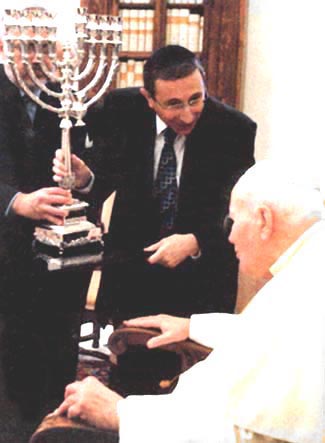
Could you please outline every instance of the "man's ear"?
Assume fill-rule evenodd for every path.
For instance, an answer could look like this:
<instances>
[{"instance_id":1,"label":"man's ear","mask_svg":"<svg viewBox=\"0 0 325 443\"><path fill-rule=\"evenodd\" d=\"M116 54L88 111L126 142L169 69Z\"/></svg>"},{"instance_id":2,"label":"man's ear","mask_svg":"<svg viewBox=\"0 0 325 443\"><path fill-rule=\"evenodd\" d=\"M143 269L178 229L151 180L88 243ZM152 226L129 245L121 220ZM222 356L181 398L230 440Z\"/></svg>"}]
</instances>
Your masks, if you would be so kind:
<instances>
[{"instance_id":1,"label":"man's ear","mask_svg":"<svg viewBox=\"0 0 325 443\"><path fill-rule=\"evenodd\" d=\"M264 241L269 239L272 234L274 225L273 213L270 207L266 205L263 205L258 208L258 217L260 225L260 235L262 240Z\"/></svg>"},{"instance_id":2,"label":"man's ear","mask_svg":"<svg viewBox=\"0 0 325 443\"><path fill-rule=\"evenodd\" d=\"M143 87L141 87L140 90L140 92L144 97L147 101L148 102L148 106L151 108L153 108L153 103L154 101L149 92Z\"/></svg>"},{"instance_id":3,"label":"man's ear","mask_svg":"<svg viewBox=\"0 0 325 443\"><path fill-rule=\"evenodd\" d=\"M4 58L3 49L3 42L0 36L0 62L2 63Z\"/></svg>"}]
</instances>

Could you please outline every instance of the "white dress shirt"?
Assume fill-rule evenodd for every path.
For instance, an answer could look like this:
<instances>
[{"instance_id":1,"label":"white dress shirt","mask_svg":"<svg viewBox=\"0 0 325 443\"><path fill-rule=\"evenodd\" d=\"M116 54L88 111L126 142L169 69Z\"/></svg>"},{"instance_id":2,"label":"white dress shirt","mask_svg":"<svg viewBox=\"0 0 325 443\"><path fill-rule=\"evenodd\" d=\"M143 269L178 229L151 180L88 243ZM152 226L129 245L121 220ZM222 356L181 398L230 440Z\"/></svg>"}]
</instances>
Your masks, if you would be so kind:
<instances>
[{"instance_id":1,"label":"white dress shirt","mask_svg":"<svg viewBox=\"0 0 325 443\"><path fill-rule=\"evenodd\" d=\"M156 115L156 138L154 150L154 180L157 176L159 163L164 144L164 136L163 132L167 127L165 123L160 119L158 115ZM174 148L176 159L177 166L176 169L176 176L177 184L179 187L183 161L185 146L186 137L181 135L177 135L174 142Z\"/></svg>"},{"instance_id":2,"label":"white dress shirt","mask_svg":"<svg viewBox=\"0 0 325 443\"><path fill-rule=\"evenodd\" d=\"M165 123L156 115L156 136L154 150L154 165L153 178L155 179L157 176L159 164L160 159L164 144L164 136L163 132L167 127ZM186 136L177 135L175 139L174 145L174 149L175 153L177 166L176 169L176 176L177 184L179 187L185 147ZM89 182L86 186L82 188L78 188L78 192L86 194L89 193L92 188L95 178L93 173L91 171L91 178Z\"/></svg>"}]
</instances>

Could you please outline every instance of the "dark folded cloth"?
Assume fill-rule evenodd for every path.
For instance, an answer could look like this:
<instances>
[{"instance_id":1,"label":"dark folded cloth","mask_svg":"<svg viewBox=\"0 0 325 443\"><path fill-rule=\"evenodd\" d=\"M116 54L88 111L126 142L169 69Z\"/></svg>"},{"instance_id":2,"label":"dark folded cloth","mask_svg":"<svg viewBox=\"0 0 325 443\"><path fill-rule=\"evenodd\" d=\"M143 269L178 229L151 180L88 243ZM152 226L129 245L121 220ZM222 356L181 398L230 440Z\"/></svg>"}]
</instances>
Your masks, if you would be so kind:
<instances>
[{"instance_id":1,"label":"dark folded cloth","mask_svg":"<svg viewBox=\"0 0 325 443\"><path fill-rule=\"evenodd\" d=\"M109 382L110 387L124 396L134 394L140 395L145 394L158 394L171 392L177 384L178 376L183 372L199 361L203 359L211 352L211 348L206 347L191 340L186 340L181 342L169 344L155 349L148 349L146 344L149 339L160 334L158 330L145 328L123 327L118 327L110 336L108 346L111 352L110 358L112 365L110 373Z\"/></svg>"}]
</instances>

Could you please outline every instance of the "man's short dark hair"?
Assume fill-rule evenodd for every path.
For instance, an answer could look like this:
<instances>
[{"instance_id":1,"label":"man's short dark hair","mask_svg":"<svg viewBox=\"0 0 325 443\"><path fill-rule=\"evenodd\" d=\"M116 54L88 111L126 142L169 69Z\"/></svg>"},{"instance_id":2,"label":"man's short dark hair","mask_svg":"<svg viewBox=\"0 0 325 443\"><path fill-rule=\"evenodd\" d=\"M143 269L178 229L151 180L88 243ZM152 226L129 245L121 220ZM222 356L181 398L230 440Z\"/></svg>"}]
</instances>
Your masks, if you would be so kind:
<instances>
[{"instance_id":1,"label":"man's short dark hair","mask_svg":"<svg viewBox=\"0 0 325 443\"><path fill-rule=\"evenodd\" d=\"M178 45L168 45L155 51L145 63L143 75L145 89L149 92L153 98L155 95L155 82L157 79L168 80L174 80L183 78L189 76L197 69L200 71L203 79L205 78L204 70L200 62L192 51Z\"/></svg>"}]
</instances>

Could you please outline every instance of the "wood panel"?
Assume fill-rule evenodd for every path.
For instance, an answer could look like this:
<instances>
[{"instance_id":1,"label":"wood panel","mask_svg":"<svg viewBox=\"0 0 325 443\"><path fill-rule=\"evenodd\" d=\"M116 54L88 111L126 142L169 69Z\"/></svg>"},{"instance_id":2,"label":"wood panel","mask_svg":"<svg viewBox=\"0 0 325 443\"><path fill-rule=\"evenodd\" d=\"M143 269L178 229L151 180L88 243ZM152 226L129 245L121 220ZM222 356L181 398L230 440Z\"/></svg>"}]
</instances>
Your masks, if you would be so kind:
<instances>
[{"instance_id":1,"label":"wood panel","mask_svg":"<svg viewBox=\"0 0 325 443\"><path fill-rule=\"evenodd\" d=\"M86 7L90 13L106 14L108 11L108 6L109 8L111 2L106 0L105 1L101 0L80 0L80 3L81 7Z\"/></svg>"},{"instance_id":2,"label":"wood panel","mask_svg":"<svg viewBox=\"0 0 325 443\"><path fill-rule=\"evenodd\" d=\"M223 101L238 108L241 106L241 89L244 49L246 42L247 0L210 0L210 8L206 8L205 12L206 31L204 37L204 43L203 62L207 71L208 86L210 94L219 98Z\"/></svg>"}]
</instances>

